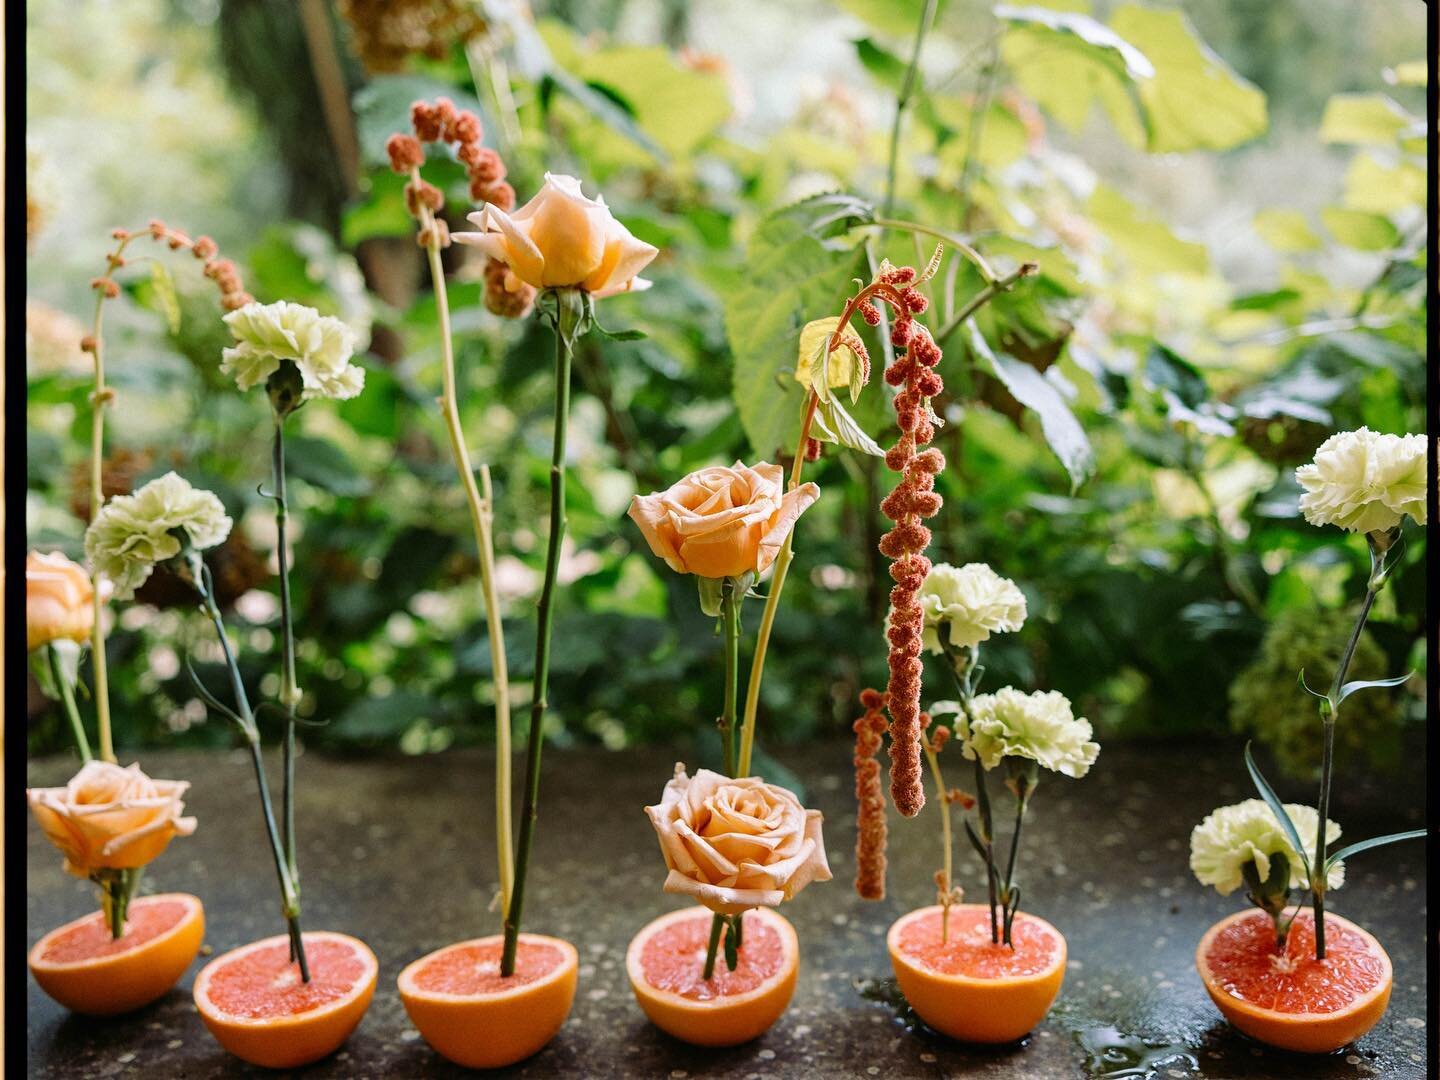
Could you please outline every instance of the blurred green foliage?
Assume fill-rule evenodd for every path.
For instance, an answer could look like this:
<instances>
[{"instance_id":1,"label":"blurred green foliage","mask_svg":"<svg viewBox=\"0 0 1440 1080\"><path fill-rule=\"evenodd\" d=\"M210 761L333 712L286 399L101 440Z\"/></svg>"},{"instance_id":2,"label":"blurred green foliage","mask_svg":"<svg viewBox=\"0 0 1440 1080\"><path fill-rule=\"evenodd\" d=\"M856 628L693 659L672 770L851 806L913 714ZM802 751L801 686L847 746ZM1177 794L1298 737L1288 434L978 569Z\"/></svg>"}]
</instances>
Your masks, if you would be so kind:
<instances>
[{"instance_id":1,"label":"blurred green foliage","mask_svg":"<svg viewBox=\"0 0 1440 1080\"><path fill-rule=\"evenodd\" d=\"M924 265L935 240L871 223L885 216L964 236L1000 274L1033 260L1041 269L959 326L953 317L985 285L974 264L948 247L928 318L944 348L942 509L930 555L938 561L987 561L1025 590L1031 621L987 651L987 683L1062 689L1105 737L1224 731L1228 713L1296 770L1306 768L1313 710L1294 694L1295 663L1328 664L1323 629L1345 621L1367 569L1363 542L1300 521L1293 471L1335 429L1421 430L1424 400L1424 122L1396 102L1376 69L1308 120L1303 150L1331 163L1333 199L1314 210L1245 193L1256 212L1235 218L1221 182L1204 242L1167 220L1166 205L1116 173L1115 161L1221 171L1270 130L1266 94L1220 57L1274 66L1278 52L1232 36L1212 52L1177 8L1136 4L942 5L889 172L891 122L921 4L896 0L814 5L815 48L846 53L862 90L833 83L759 126L742 124L743 81L724 58L687 51L685 5L664 6L652 39L626 34L620 5L553 5L533 23L511 5L486 5L487 33L416 54L399 71L369 72L350 52L359 30L332 12L331 40L361 167L347 176L296 5L230 0L218 5L211 43L238 100L264 104L235 152L272 154L276 176L244 228L214 229L260 300L293 299L347 319L370 344L364 395L298 413L290 451L300 676L310 745L419 753L489 739L493 694L473 541L437 411L439 331L384 138L407 127L410 101L442 94L478 111L523 201L548 170L578 174L636 234L660 247L650 291L601 302L606 327L644 329L644 341L587 337L577 354L566 547L547 723L556 741L632 742L706 735L721 700L720 642L693 589L652 557L624 513L632 493L658 489L701 465L791 452L802 395L792 372L801 325L838 312L869 259ZM267 471L268 414L260 396L241 397L217 372L226 335L205 281L183 264L165 279L134 269L106 332L119 402L110 431L115 476L133 485L173 467L220 494L239 525L231 598L244 671L262 698L274 696L277 660L270 504L256 492ZM859 688L883 680L887 576L878 503L895 479L876 458L830 448L808 472L825 494L801 522L763 686L761 741L799 740L847 730ZM502 596L513 693L528 701L533 607L543 549L551 381L547 332L494 317L481 306L478 265L458 246L447 253L464 419L474 459L493 464ZM72 245L46 264L43 222L31 264L40 297L28 316L28 541L78 556L83 522L72 507L88 431L87 369L75 346L87 277ZM220 668L207 628L184 606L124 606L111 642L117 744L230 744L232 731L206 717L183 673L184 655L214 681ZM1364 663L1403 672L1422 633L1424 539L1416 533L1373 618ZM1424 696L1416 686L1355 699L1356 729L1381 749ZM878 443L893 442L885 390L875 378L852 413ZM425 176L445 189L452 228L470 207L459 167L432 154ZM43 707L30 720L32 751L65 745L60 717ZM198 233L211 228L197 207L184 222L161 204L150 211ZM275 45L312 65L257 63ZM171 170L210 175L180 148ZM1347 32L1339 19L1317 41L1329 51ZM1303 16L1278 4L1269 31ZM1292 120L1307 96L1281 95Z\"/></svg>"}]
</instances>

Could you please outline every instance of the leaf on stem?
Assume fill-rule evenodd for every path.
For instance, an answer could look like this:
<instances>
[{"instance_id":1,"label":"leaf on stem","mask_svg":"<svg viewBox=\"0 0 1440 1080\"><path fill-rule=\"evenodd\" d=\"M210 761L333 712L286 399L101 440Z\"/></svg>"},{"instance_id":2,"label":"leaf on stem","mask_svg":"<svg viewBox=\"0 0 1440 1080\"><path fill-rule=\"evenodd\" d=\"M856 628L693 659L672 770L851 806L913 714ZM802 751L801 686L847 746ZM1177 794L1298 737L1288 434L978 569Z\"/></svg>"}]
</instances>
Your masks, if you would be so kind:
<instances>
[{"instance_id":1,"label":"leaf on stem","mask_svg":"<svg viewBox=\"0 0 1440 1080\"><path fill-rule=\"evenodd\" d=\"M198 695L209 709L230 720L244 731L248 730L246 724L239 715L219 701L205 686L196 673L187 654L183 659L184 665L192 684Z\"/></svg>"},{"instance_id":2,"label":"leaf on stem","mask_svg":"<svg viewBox=\"0 0 1440 1080\"><path fill-rule=\"evenodd\" d=\"M1247 741L1244 752L1244 758L1247 769L1258 791L1286 832L1287 836L1306 869L1307 880L1311 877L1311 868L1304 858L1306 849L1297 829L1277 795L1263 776L1254 760L1251 749L1251 744Z\"/></svg>"},{"instance_id":3,"label":"leaf on stem","mask_svg":"<svg viewBox=\"0 0 1440 1080\"><path fill-rule=\"evenodd\" d=\"M1343 685L1339 693L1338 701L1342 702L1352 694L1362 689L1399 686L1409 680L1414 672L1409 672L1402 676L1375 680L1354 680Z\"/></svg>"},{"instance_id":4,"label":"leaf on stem","mask_svg":"<svg viewBox=\"0 0 1440 1080\"><path fill-rule=\"evenodd\" d=\"M1371 838L1351 844L1330 855L1326 860L1325 867L1327 876L1332 866L1360 852L1410 839L1423 839L1428 833L1423 828Z\"/></svg>"}]
</instances>

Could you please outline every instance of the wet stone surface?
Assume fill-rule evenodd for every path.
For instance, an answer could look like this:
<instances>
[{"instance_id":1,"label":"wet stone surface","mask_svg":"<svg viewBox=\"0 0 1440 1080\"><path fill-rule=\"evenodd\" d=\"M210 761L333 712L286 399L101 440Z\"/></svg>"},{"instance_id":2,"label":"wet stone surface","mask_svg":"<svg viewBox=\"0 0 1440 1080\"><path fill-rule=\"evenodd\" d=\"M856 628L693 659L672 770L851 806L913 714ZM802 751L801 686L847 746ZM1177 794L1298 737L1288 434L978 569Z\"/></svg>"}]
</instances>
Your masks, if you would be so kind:
<instances>
[{"instance_id":1,"label":"wet stone surface","mask_svg":"<svg viewBox=\"0 0 1440 1080\"><path fill-rule=\"evenodd\" d=\"M854 810L849 744L837 742L784 751L783 759L807 787L807 804L823 809L834 882L812 886L784 909L802 941L801 981L788 1011L764 1037L739 1048L706 1052L674 1041L648 1024L635 1003L624 970L625 945L648 920L681 904L658 890L664 875L656 841L640 807L657 799L677 754L662 748L623 752L549 750L526 928L568 938L580 952L579 988L570 1020L546 1050L509 1072L529 1077L1028 1077L1420 1078L1427 1075L1425 1015L1425 874L1422 844L1407 844L1357 859L1332 906L1375 933L1395 962L1394 996L1382 1023L1356 1045L1319 1060L1281 1053L1250 1042L1223 1024L1194 971L1193 949L1207 927L1243 902L1196 886L1186 867L1189 829L1216 805L1248 797L1238 746L1209 744L1107 748L1085 782L1049 779L1037 794L1020 862L1026 905L1066 933L1070 959L1061 996L1049 1018L1022 1043L992 1050L958 1045L923 1028L904 1007L891 979L884 932L899 914L932 901L939 833L929 809L913 822L891 817L889 897L872 905L853 895ZM378 993L360 1028L336 1055L302 1072L307 1077L445 1077L463 1075L431 1051L407 1021L393 982L404 964L439 946L495 932L491 758L469 751L426 757L353 761L303 756L298 812L306 928L345 931L365 939L381 960ZM194 892L206 903L207 947L217 953L284 929L247 759L239 753L150 753L143 760L150 774L193 781L188 810L200 818L196 835L175 842L146 875L149 889ZM35 1077L208 1077L262 1075L224 1054L202 1025L189 993L203 956L166 998L136 1014L106 1021L71 1016L28 980L28 1075ZM60 858L32 823L28 830L27 946L53 927L93 910L92 888L60 871ZM1342 784L1335 813L1348 840L1420 824L1421 790L1364 793ZM30 763L31 784L63 783L74 764L53 758ZM979 898L978 862L957 846L957 879Z\"/></svg>"}]
</instances>

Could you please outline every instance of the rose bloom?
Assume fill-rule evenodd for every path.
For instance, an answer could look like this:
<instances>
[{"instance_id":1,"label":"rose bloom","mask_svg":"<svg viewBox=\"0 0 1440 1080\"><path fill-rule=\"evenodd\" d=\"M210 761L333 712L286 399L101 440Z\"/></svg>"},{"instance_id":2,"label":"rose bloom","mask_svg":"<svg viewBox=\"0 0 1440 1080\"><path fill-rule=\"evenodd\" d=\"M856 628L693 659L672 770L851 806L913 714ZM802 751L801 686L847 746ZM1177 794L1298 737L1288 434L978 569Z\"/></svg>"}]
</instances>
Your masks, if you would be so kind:
<instances>
[{"instance_id":1,"label":"rose bloom","mask_svg":"<svg viewBox=\"0 0 1440 1080\"><path fill-rule=\"evenodd\" d=\"M181 817L184 807L182 796L189 786L188 781L152 780L135 763L127 768L94 759L83 766L65 787L27 789L27 802L49 840L65 855L65 869L74 876L87 877L99 869L129 869L142 867L158 856L175 836L191 835L197 825L194 817Z\"/></svg>"},{"instance_id":2,"label":"rose bloom","mask_svg":"<svg viewBox=\"0 0 1440 1080\"><path fill-rule=\"evenodd\" d=\"M636 276L659 252L654 246L639 240L613 217L602 196L592 200L582 194L578 178L547 173L540 193L511 215L491 203L467 217L481 231L453 233L455 241L477 246L509 268L504 287L514 293L526 285L539 289L551 287L579 287L598 299L624 292L645 290L651 283Z\"/></svg>"},{"instance_id":3,"label":"rose bloom","mask_svg":"<svg viewBox=\"0 0 1440 1080\"><path fill-rule=\"evenodd\" d=\"M1307 521L1316 525L1332 524L1348 531L1363 533L1387 531L1401 524L1407 514L1422 526L1426 520L1426 437L1416 434L1405 435L1381 434L1362 427L1356 431L1333 434L1317 450L1314 462L1297 468L1296 479L1305 490L1300 499L1300 508Z\"/></svg>"},{"instance_id":4,"label":"rose bloom","mask_svg":"<svg viewBox=\"0 0 1440 1080\"><path fill-rule=\"evenodd\" d=\"M693 778L687 776L683 764L677 763L674 777L667 783L660 804L645 808L657 832L669 872L663 888L665 892L688 895L718 914L736 914L758 906L773 907L791 898L811 882L832 879L823 845L821 812L804 808L792 792L754 777L732 779L702 768Z\"/></svg>"},{"instance_id":5,"label":"rose bloom","mask_svg":"<svg viewBox=\"0 0 1440 1080\"><path fill-rule=\"evenodd\" d=\"M1026 599L1014 582L997 574L988 564L970 563L958 568L946 563L933 565L917 596L924 614L923 640L927 651L943 653L942 633L951 645L958 648L971 648L988 639L993 632L1019 631L1027 615Z\"/></svg>"},{"instance_id":6,"label":"rose bloom","mask_svg":"<svg viewBox=\"0 0 1440 1080\"><path fill-rule=\"evenodd\" d=\"M628 514L639 526L652 551L676 571L714 579L739 576L748 572L761 573L771 566L800 515L819 498L819 488L811 481L785 493L783 467L761 462L752 468L737 461L733 467L714 466L697 470L663 492L634 497Z\"/></svg>"},{"instance_id":7,"label":"rose bloom","mask_svg":"<svg viewBox=\"0 0 1440 1080\"><path fill-rule=\"evenodd\" d=\"M44 554L33 551L27 555L25 566L27 649L31 651L56 640L66 639L84 644L93 629L94 614L93 605L94 593L89 577L81 567L59 552Z\"/></svg>"},{"instance_id":8,"label":"rose bloom","mask_svg":"<svg viewBox=\"0 0 1440 1080\"><path fill-rule=\"evenodd\" d=\"M1252 798L1233 805L1218 808L1192 830L1190 842L1190 867L1200 884L1213 886L1222 895L1228 895L1243 884L1243 870L1246 863L1253 862L1261 882L1267 881L1270 870L1269 859L1273 853L1284 853L1289 860L1290 888L1305 888L1308 880L1304 865L1313 861L1313 840L1318 830L1318 814L1315 808L1299 804L1284 804L1284 809L1307 846L1303 856L1297 854L1281 823L1263 800ZM1344 863L1336 863L1327 875L1328 889L1340 888L1344 881ZM1326 820L1327 850L1339 839L1342 830L1336 822Z\"/></svg>"}]
</instances>

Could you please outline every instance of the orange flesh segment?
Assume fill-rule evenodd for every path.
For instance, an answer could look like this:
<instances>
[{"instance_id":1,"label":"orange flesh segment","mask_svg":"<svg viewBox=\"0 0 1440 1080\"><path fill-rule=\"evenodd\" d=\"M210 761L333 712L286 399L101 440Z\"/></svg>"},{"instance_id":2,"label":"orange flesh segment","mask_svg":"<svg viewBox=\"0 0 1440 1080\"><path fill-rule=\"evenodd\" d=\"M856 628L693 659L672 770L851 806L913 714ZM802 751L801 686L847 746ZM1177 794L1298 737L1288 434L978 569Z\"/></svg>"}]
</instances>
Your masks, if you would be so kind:
<instances>
[{"instance_id":1,"label":"orange flesh segment","mask_svg":"<svg viewBox=\"0 0 1440 1080\"><path fill-rule=\"evenodd\" d=\"M450 948L437 955L414 973L412 985L419 991L471 996L491 994L521 987L542 979L557 969L565 961L562 951L548 944L521 941L517 945L515 973L508 977L501 977L499 969L503 943L498 941Z\"/></svg>"},{"instance_id":2,"label":"orange flesh segment","mask_svg":"<svg viewBox=\"0 0 1440 1080\"><path fill-rule=\"evenodd\" d=\"M1378 986L1384 977L1384 962L1361 936L1333 921L1326 923L1326 960L1316 961L1313 916L1304 913L1297 917L1291 927L1284 956L1276 955L1272 920L1258 910L1249 917L1231 923L1216 935L1204 957L1214 981L1230 995L1259 1007L1287 1014L1322 1014L1340 1011Z\"/></svg>"},{"instance_id":3,"label":"orange flesh segment","mask_svg":"<svg viewBox=\"0 0 1440 1080\"><path fill-rule=\"evenodd\" d=\"M350 944L331 940L306 939L305 952L311 978L307 984L302 981L298 965L288 960L288 943L280 943L253 950L225 964L211 974L206 995L215 1008L232 1017L248 1019L264 1019L297 1016L347 997L364 977L368 965Z\"/></svg>"},{"instance_id":4,"label":"orange flesh segment","mask_svg":"<svg viewBox=\"0 0 1440 1080\"><path fill-rule=\"evenodd\" d=\"M53 938L46 946L41 960L58 964L100 959L130 951L172 930L192 910L190 905L180 901L164 900L150 902L136 901L130 906L123 936L117 940L112 937L102 915L98 912L79 925Z\"/></svg>"},{"instance_id":5,"label":"orange flesh segment","mask_svg":"<svg viewBox=\"0 0 1440 1080\"><path fill-rule=\"evenodd\" d=\"M758 918L746 918L743 923L742 945L734 972L727 969L723 954L719 949L712 979L703 980L703 970L712 920L710 914L698 914L693 918L673 921L647 939L641 952L640 965L646 981L654 988L697 1001L747 993L775 977L784 965L784 943L775 929Z\"/></svg>"},{"instance_id":6,"label":"orange flesh segment","mask_svg":"<svg viewBox=\"0 0 1440 1080\"><path fill-rule=\"evenodd\" d=\"M1052 969L1060 945L1054 934L1036 922L1017 916L1012 927L1013 948L992 941L988 909L954 910L950 913L948 940L942 944L942 915L938 911L919 916L906 923L899 936L899 949L906 958L937 973L978 978L1001 978L1037 975Z\"/></svg>"}]
</instances>

